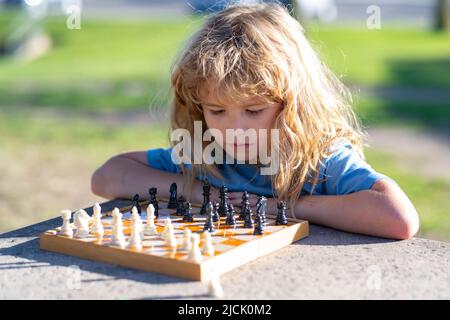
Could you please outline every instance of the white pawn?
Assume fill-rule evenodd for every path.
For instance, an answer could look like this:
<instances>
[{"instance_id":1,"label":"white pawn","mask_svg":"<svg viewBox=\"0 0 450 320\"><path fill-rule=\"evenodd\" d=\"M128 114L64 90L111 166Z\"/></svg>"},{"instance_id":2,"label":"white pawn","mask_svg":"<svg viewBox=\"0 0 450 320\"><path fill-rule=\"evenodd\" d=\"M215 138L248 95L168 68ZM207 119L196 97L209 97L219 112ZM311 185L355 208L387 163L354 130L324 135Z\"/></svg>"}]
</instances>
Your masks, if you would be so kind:
<instances>
[{"instance_id":1,"label":"white pawn","mask_svg":"<svg viewBox=\"0 0 450 320\"><path fill-rule=\"evenodd\" d=\"M79 210L74 213L74 224L76 229L75 234L75 238L85 238L89 236L89 220L90 218L86 211L82 209Z\"/></svg>"},{"instance_id":2,"label":"white pawn","mask_svg":"<svg viewBox=\"0 0 450 320\"><path fill-rule=\"evenodd\" d=\"M128 242L127 247L130 249L135 249L139 251L142 250L142 239L140 234L141 230L141 226L138 221L139 220L133 220L132 224L132 228L131 235Z\"/></svg>"},{"instance_id":3,"label":"white pawn","mask_svg":"<svg viewBox=\"0 0 450 320\"><path fill-rule=\"evenodd\" d=\"M143 225L142 220L135 206L134 205L131 211L131 215L132 225L135 223L138 230L138 234L143 238L144 234L143 233Z\"/></svg>"},{"instance_id":4,"label":"white pawn","mask_svg":"<svg viewBox=\"0 0 450 320\"><path fill-rule=\"evenodd\" d=\"M201 252L199 246L200 239L198 234L195 233L191 235L191 250L190 250L188 255L188 259L198 263L201 262L202 258Z\"/></svg>"},{"instance_id":5,"label":"white pawn","mask_svg":"<svg viewBox=\"0 0 450 320\"><path fill-rule=\"evenodd\" d=\"M184 231L184 239L182 249L186 251L190 251L192 246L191 241L191 235L192 233L190 229L189 228L185 228Z\"/></svg>"},{"instance_id":6,"label":"white pawn","mask_svg":"<svg viewBox=\"0 0 450 320\"><path fill-rule=\"evenodd\" d=\"M173 230L173 226L170 218L166 218L165 223L164 229L161 236L164 239L166 239L167 235Z\"/></svg>"},{"instance_id":7,"label":"white pawn","mask_svg":"<svg viewBox=\"0 0 450 320\"><path fill-rule=\"evenodd\" d=\"M70 227L70 223L71 215L72 215L70 210L62 210L61 212L61 216L63 220L63 222L59 235L67 236L68 237L72 237L73 235L73 231L71 225Z\"/></svg>"},{"instance_id":8,"label":"white pawn","mask_svg":"<svg viewBox=\"0 0 450 320\"><path fill-rule=\"evenodd\" d=\"M175 236L173 228L171 229L169 229L168 233L166 235L166 241L167 245L173 248L177 247L178 243L178 242Z\"/></svg>"},{"instance_id":9,"label":"white pawn","mask_svg":"<svg viewBox=\"0 0 450 320\"><path fill-rule=\"evenodd\" d=\"M146 224L144 228L144 235L149 236L157 235L158 234L155 223L155 216L154 214L155 210L153 204L150 204L147 208L147 217Z\"/></svg>"},{"instance_id":10,"label":"white pawn","mask_svg":"<svg viewBox=\"0 0 450 320\"><path fill-rule=\"evenodd\" d=\"M119 210L118 208L114 208L112 212L112 214L113 219L112 226L111 245L116 246L123 248L125 247L125 238L123 233L122 214Z\"/></svg>"},{"instance_id":11,"label":"white pawn","mask_svg":"<svg viewBox=\"0 0 450 320\"><path fill-rule=\"evenodd\" d=\"M214 256L214 246L213 246L211 234L207 231L207 230L203 232L204 240L203 246L202 249L202 254L208 255L210 256Z\"/></svg>"},{"instance_id":12,"label":"white pawn","mask_svg":"<svg viewBox=\"0 0 450 320\"><path fill-rule=\"evenodd\" d=\"M100 205L97 203L96 202L93 208L93 217L92 215L93 220L93 224L91 229L91 233L97 236L102 237L104 233L104 228L101 219L102 218L101 209Z\"/></svg>"}]
</instances>

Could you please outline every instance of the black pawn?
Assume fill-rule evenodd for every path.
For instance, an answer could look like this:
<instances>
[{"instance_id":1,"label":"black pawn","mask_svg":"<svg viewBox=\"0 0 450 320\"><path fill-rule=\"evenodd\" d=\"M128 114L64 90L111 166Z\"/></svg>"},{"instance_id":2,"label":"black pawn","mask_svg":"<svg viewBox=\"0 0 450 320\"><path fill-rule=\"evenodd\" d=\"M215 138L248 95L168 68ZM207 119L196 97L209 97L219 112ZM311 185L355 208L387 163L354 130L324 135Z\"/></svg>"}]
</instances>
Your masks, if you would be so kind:
<instances>
[{"instance_id":1,"label":"black pawn","mask_svg":"<svg viewBox=\"0 0 450 320\"><path fill-rule=\"evenodd\" d=\"M183 216L184 214L185 208L185 204L186 200L182 194L178 199L176 210L176 215L179 216Z\"/></svg>"},{"instance_id":2,"label":"black pawn","mask_svg":"<svg viewBox=\"0 0 450 320\"><path fill-rule=\"evenodd\" d=\"M276 225L287 225L288 223L286 215L286 202L284 201L280 201L279 203L278 201L277 208L278 210L276 220Z\"/></svg>"},{"instance_id":3,"label":"black pawn","mask_svg":"<svg viewBox=\"0 0 450 320\"><path fill-rule=\"evenodd\" d=\"M154 211L155 217L158 217L159 213L159 206L158 201L156 197L157 192L157 188L155 187L151 187L153 188L149 188L149 204L152 204L154 208Z\"/></svg>"},{"instance_id":4,"label":"black pawn","mask_svg":"<svg viewBox=\"0 0 450 320\"><path fill-rule=\"evenodd\" d=\"M215 231L213 222L214 216L214 208L211 202L210 201L206 207L206 213L207 217L206 218L204 227L204 231L208 231L211 233Z\"/></svg>"},{"instance_id":5,"label":"black pawn","mask_svg":"<svg viewBox=\"0 0 450 320\"><path fill-rule=\"evenodd\" d=\"M228 204L228 209L226 221L226 225L233 226L235 226L236 225L235 214L234 206L232 204Z\"/></svg>"},{"instance_id":6,"label":"black pawn","mask_svg":"<svg viewBox=\"0 0 450 320\"><path fill-rule=\"evenodd\" d=\"M250 210L249 198L247 190L246 192L245 190L242 196L241 209L238 220L245 220L246 214L246 212Z\"/></svg>"},{"instance_id":7,"label":"black pawn","mask_svg":"<svg viewBox=\"0 0 450 320\"><path fill-rule=\"evenodd\" d=\"M192 208L191 204L190 202L186 202L184 211L183 220L185 222L194 222L193 216L191 212Z\"/></svg>"},{"instance_id":8,"label":"black pawn","mask_svg":"<svg viewBox=\"0 0 450 320\"><path fill-rule=\"evenodd\" d=\"M219 211L219 205L220 207L219 203L216 203L214 207L213 208L213 222L218 222L220 220Z\"/></svg>"},{"instance_id":9,"label":"black pawn","mask_svg":"<svg viewBox=\"0 0 450 320\"><path fill-rule=\"evenodd\" d=\"M210 186L207 178L204 179L203 190L203 201L202 206L200 212L201 215L205 215L207 206L210 200L211 188L211 186Z\"/></svg>"},{"instance_id":10,"label":"black pawn","mask_svg":"<svg viewBox=\"0 0 450 320\"><path fill-rule=\"evenodd\" d=\"M169 201L167 207L167 208L172 209L176 209L177 207L177 185L175 182L171 184L170 189L170 194Z\"/></svg>"},{"instance_id":11,"label":"black pawn","mask_svg":"<svg viewBox=\"0 0 450 320\"><path fill-rule=\"evenodd\" d=\"M222 185L219 191L220 204L219 208L219 212L218 212L221 217L225 217L227 215L228 209L228 188L224 185Z\"/></svg>"},{"instance_id":12,"label":"black pawn","mask_svg":"<svg viewBox=\"0 0 450 320\"><path fill-rule=\"evenodd\" d=\"M263 229L263 225L261 221L261 217L258 213L256 216L256 225L254 229L254 235L262 235L264 231Z\"/></svg>"},{"instance_id":13,"label":"black pawn","mask_svg":"<svg viewBox=\"0 0 450 320\"><path fill-rule=\"evenodd\" d=\"M141 214L141 207L139 201L139 194L135 194L132 200L132 208L133 206L137 208L138 213Z\"/></svg>"}]
</instances>

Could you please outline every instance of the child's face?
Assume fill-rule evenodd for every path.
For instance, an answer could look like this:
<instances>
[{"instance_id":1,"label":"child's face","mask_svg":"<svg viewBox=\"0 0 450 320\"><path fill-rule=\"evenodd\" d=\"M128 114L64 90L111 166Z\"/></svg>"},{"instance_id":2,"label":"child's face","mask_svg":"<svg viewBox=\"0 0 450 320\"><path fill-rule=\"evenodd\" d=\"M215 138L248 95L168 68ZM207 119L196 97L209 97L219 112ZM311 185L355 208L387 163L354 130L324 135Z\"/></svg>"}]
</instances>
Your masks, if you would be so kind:
<instances>
[{"instance_id":1,"label":"child's face","mask_svg":"<svg viewBox=\"0 0 450 320\"><path fill-rule=\"evenodd\" d=\"M230 150L234 150L233 154L235 158L248 161L255 160L255 155L248 152L252 148L258 147L258 149L265 144L266 150L270 150L270 130L273 128L275 120L282 108L282 103L276 102L267 102L258 97L248 99L240 101L232 101L222 102L212 93L206 93L201 97L204 119L209 129L217 129L221 132L221 136L214 135L216 141L225 151ZM241 129L248 133L256 131L256 135L249 134L245 141L238 141L236 137L233 141L227 141L226 129ZM262 134L261 129L267 129L267 135Z\"/></svg>"}]
</instances>

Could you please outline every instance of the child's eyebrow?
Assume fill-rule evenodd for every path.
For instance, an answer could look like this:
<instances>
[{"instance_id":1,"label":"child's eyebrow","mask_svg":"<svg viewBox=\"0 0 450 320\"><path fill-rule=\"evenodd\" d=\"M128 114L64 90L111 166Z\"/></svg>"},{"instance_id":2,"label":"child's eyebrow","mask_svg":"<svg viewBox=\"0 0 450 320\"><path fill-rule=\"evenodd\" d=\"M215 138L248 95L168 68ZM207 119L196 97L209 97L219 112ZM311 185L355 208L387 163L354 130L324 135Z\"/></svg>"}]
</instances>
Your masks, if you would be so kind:
<instances>
[{"instance_id":1,"label":"child's eyebrow","mask_svg":"<svg viewBox=\"0 0 450 320\"><path fill-rule=\"evenodd\" d=\"M261 102L257 103L251 103L243 106L243 107L247 107L258 106L268 104L265 102ZM211 103L204 102L206 103L202 103L202 105L208 106L222 108L226 108L223 106Z\"/></svg>"}]
</instances>

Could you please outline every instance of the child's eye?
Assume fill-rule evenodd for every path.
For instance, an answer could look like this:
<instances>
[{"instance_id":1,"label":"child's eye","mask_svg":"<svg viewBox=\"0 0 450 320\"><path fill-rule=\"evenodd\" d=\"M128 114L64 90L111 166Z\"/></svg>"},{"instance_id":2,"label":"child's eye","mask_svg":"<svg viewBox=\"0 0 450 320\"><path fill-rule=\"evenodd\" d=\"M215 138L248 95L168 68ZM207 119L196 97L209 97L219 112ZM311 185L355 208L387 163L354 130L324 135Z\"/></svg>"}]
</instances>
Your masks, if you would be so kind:
<instances>
[{"instance_id":1,"label":"child's eye","mask_svg":"<svg viewBox=\"0 0 450 320\"><path fill-rule=\"evenodd\" d=\"M225 111L223 110L210 110L210 111L213 115L217 115L222 113Z\"/></svg>"},{"instance_id":2,"label":"child's eye","mask_svg":"<svg viewBox=\"0 0 450 320\"><path fill-rule=\"evenodd\" d=\"M251 115L256 115L261 113L264 109L261 109L257 110L247 110L245 111Z\"/></svg>"}]
</instances>

